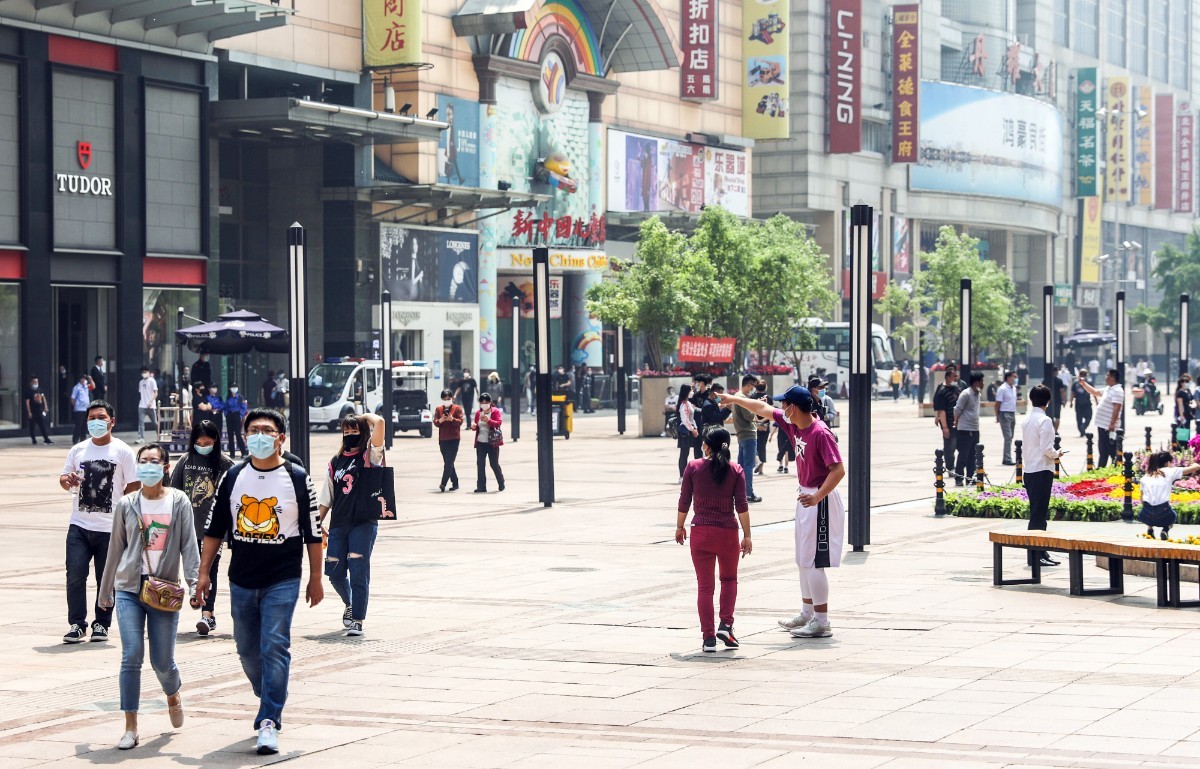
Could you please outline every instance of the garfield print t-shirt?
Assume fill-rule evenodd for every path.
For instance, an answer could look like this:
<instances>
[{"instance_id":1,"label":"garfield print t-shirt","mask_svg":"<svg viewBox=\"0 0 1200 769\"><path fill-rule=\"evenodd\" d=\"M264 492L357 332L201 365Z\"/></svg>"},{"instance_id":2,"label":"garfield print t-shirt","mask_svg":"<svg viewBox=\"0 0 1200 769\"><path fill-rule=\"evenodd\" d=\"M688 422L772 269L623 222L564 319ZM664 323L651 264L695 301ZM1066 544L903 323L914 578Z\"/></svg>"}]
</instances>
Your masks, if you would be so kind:
<instances>
[{"instance_id":1,"label":"garfield print t-shirt","mask_svg":"<svg viewBox=\"0 0 1200 769\"><path fill-rule=\"evenodd\" d=\"M260 470L248 462L229 472L221 485L206 536L224 539L229 534L231 554L229 577L231 582L243 588L259 589L301 576L303 551L305 542L320 542L320 527L314 504L310 478L305 473L310 509L301 511L294 484L285 464L270 470Z\"/></svg>"}]
</instances>

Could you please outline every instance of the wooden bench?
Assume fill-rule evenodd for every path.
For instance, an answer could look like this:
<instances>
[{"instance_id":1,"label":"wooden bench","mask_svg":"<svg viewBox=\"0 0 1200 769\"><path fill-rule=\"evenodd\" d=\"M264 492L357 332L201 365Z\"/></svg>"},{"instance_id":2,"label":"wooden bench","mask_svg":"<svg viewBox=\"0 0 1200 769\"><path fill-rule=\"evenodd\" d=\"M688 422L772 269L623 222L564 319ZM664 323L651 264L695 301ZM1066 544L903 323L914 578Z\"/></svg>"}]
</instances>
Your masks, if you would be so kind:
<instances>
[{"instance_id":1,"label":"wooden bench","mask_svg":"<svg viewBox=\"0 0 1200 769\"><path fill-rule=\"evenodd\" d=\"M1185 563L1200 563L1200 547L1160 541L1132 539L1128 537L1108 537L1082 533L1068 534L1043 531L993 531L988 534L993 546L993 584L997 586L1028 584L1041 584L1041 565L1034 561L1029 578L1005 579L1003 575L1003 548L1066 553L1067 557L1071 595L1119 595L1124 593L1124 560L1148 561L1155 564L1157 583L1157 606L1174 608L1200 607L1200 600L1183 600L1180 594L1180 564ZM1084 569L1083 556L1107 556L1110 561L1108 573L1109 583L1108 588L1085 588L1084 583Z\"/></svg>"}]
</instances>

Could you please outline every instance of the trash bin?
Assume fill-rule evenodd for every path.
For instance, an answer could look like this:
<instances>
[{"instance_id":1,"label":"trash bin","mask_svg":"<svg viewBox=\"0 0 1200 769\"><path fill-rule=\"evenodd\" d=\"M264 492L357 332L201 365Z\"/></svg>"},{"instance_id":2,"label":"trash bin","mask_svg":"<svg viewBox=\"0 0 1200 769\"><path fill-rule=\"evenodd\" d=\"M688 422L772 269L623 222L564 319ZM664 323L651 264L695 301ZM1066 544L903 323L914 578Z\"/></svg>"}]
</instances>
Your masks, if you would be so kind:
<instances>
[{"instance_id":1,"label":"trash bin","mask_svg":"<svg viewBox=\"0 0 1200 769\"><path fill-rule=\"evenodd\" d=\"M569 440L573 427L573 415L574 405L565 393L561 394L552 394L551 398L552 404L551 416L552 424L551 436L561 436Z\"/></svg>"}]
</instances>

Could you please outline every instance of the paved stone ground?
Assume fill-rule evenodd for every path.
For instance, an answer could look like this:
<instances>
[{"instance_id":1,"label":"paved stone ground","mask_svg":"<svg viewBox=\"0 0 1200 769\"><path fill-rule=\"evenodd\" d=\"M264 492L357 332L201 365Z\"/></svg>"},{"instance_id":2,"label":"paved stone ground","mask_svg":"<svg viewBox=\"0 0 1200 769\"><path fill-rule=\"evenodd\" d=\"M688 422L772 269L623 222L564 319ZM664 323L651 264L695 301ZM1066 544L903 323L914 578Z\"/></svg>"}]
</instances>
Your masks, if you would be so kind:
<instances>
[{"instance_id":1,"label":"paved stone ground","mask_svg":"<svg viewBox=\"0 0 1200 769\"><path fill-rule=\"evenodd\" d=\"M833 638L802 642L775 628L775 620L798 610L799 594L792 557L793 481L769 470L756 489L766 502L751 507L756 551L741 563L737 626L743 645L738 652L701 656L688 551L674 544L675 450L666 440L617 437L612 414L578 419L575 437L555 442L559 502L550 510L537 505L535 447L528 420L524 440L501 451L510 486L502 495L438 494L440 459L433 441L399 437L392 458L405 504L401 521L383 525L374 557L373 597L365 639L343 639L336 595L315 609L297 608L290 695L279 757L252 755L254 701L235 657L223 589L216 636L204 640L190 633L194 615L184 610L177 654L183 674L187 723L175 732L168 725L163 696L146 666L140 748L123 754L112 748L122 729L116 701L120 641L65 647L62 552L70 499L54 483L66 446L41 447L8 440L0 451L7 556L0 568L0 660L0 765L8 769L123 763L139 766L244 767L287 761L289 766L560 767L842 767L1200 766L1200 614L1154 608L1152 581L1130 576L1126 597L1070 598L1064 568L1052 570L1041 588L991 587L988 528L1020 524L931 517L931 458L938 434L908 406L882 401L875 408L873 544L832 573ZM1083 462L1082 442L1069 438L1070 468ZM332 435L313 433L317 452L332 451ZM463 454L460 465L469 490L472 458ZM999 430L988 422L983 440L995 444Z\"/></svg>"}]
</instances>

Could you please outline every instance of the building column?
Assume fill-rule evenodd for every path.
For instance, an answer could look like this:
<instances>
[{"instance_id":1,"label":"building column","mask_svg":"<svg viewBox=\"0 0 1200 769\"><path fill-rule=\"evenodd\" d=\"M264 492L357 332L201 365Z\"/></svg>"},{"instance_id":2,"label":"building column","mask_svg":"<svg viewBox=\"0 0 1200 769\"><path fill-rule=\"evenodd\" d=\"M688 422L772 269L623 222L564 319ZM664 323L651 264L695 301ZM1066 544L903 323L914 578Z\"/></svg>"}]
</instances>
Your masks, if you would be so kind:
<instances>
[{"instance_id":1,"label":"building column","mask_svg":"<svg viewBox=\"0 0 1200 769\"><path fill-rule=\"evenodd\" d=\"M604 364L603 353L602 324L588 313L586 307L586 292L591 286L601 282L603 276L600 271L569 275L566 287L569 315L567 329L571 342L570 359L571 363L586 365L593 368L602 368ZM602 120L602 109L605 93L589 92L588 177L587 191L590 213L598 217L605 215L605 130Z\"/></svg>"},{"instance_id":2,"label":"building column","mask_svg":"<svg viewBox=\"0 0 1200 769\"><path fill-rule=\"evenodd\" d=\"M480 230L478 268L478 299L480 314L478 341L478 370L495 370L497 366L497 273L498 261L496 245L498 237L497 216L482 220ZM476 68L480 91L479 146L480 188L492 190L497 189L498 180L496 170L497 136L494 124L498 75L493 72Z\"/></svg>"}]
</instances>

